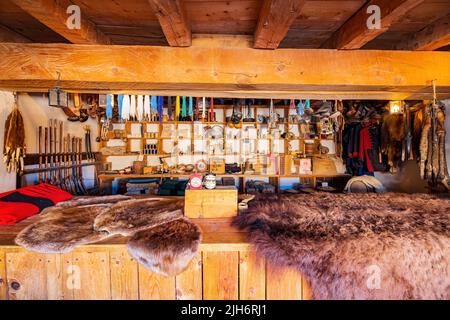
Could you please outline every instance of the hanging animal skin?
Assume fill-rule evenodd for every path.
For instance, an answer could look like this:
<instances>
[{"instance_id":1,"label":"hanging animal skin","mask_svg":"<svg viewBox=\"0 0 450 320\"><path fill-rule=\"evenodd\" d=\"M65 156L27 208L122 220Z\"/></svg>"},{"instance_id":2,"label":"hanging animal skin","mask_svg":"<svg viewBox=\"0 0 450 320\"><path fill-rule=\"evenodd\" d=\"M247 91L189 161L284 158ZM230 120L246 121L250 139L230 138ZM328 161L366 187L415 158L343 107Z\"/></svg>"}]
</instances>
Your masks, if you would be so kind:
<instances>
[{"instance_id":1,"label":"hanging animal skin","mask_svg":"<svg viewBox=\"0 0 450 320\"><path fill-rule=\"evenodd\" d=\"M14 171L19 172L23 170L24 166L23 158L25 157L25 132L23 120L22 116L18 108L17 101L14 101L13 111L9 114L5 123L4 139L3 156L3 161L5 164L7 172L11 172Z\"/></svg>"}]
</instances>

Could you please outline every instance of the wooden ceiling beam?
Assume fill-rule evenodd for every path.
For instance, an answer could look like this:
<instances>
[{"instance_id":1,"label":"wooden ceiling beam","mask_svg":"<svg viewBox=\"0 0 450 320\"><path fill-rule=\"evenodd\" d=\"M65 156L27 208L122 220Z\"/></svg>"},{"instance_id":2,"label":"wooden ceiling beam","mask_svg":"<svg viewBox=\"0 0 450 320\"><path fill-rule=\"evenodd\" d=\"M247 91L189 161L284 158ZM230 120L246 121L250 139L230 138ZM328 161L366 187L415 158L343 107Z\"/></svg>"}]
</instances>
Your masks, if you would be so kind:
<instances>
[{"instance_id":1,"label":"wooden ceiling beam","mask_svg":"<svg viewBox=\"0 0 450 320\"><path fill-rule=\"evenodd\" d=\"M361 48L366 44L388 30L392 24L399 20L409 11L424 1L425 0L370 0L338 29L322 46L322 48L339 49L357 49ZM374 5L378 6L380 8L381 28L377 29L369 29L367 26L367 21L371 14L367 12L367 8Z\"/></svg>"},{"instance_id":2,"label":"wooden ceiling beam","mask_svg":"<svg viewBox=\"0 0 450 320\"><path fill-rule=\"evenodd\" d=\"M164 34L170 46L179 47L186 47L191 45L191 29L187 21L185 11L181 0L147 0L153 9L158 19Z\"/></svg>"},{"instance_id":3,"label":"wooden ceiling beam","mask_svg":"<svg viewBox=\"0 0 450 320\"><path fill-rule=\"evenodd\" d=\"M23 43L27 43L31 42L31 40L12 30L4 26L0 25L0 42L6 42Z\"/></svg>"},{"instance_id":4,"label":"wooden ceiling beam","mask_svg":"<svg viewBox=\"0 0 450 320\"><path fill-rule=\"evenodd\" d=\"M408 39L400 43L396 47L396 49L401 50L420 50L429 51L438 49L445 46L450 45L450 13L444 17L429 25L417 33L413 35Z\"/></svg>"},{"instance_id":5,"label":"wooden ceiling beam","mask_svg":"<svg viewBox=\"0 0 450 320\"><path fill-rule=\"evenodd\" d=\"M74 4L68 0L10 0L23 10L54 31L62 36L74 44L111 44L110 40L107 36L97 29L96 25L83 16L82 11L80 18L80 28L70 29L67 25L67 21L70 16L70 14L66 12L69 6Z\"/></svg>"},{"instance_id":6,"label":"wooden ceiling beam","mask_svg":"<svg viewBox=\"0 0 450 320\"><path fill-rule=\"evenodd\" d=\"M349 92L356 96L360 93L380 97L391 98L394 93L411 94L427 92L431 95L431 81L436 78L439 93L444 93L450 97L450 52L434 51L394 51L299 49L258 50L246 48L191 47L187 48L142 46L49 44L22 44L0 43L0 88L13 88L24 91L40 88L44 91L56 85L56 73L61 72L61 86L66 89L79 90L131 91L138 90L174 92L189 92L193 95L208 92L223 93L223 96L244 94L258 96L263 95L301 97L321 93L335 96Z\"/></svg>"},{"instance_id":7,"label":"wooden ceiling beam","mask_svg":"<svg viewBox=\"0 0 450 320\"><path fill-rule=\"evenodd\" d=\"M306 1L302 0L264 0L260 13L254 37L254 48L263 49L276 49L285 37L290 27L297 17L298 17L303 6Z\"/></svg>"}]
</instances>

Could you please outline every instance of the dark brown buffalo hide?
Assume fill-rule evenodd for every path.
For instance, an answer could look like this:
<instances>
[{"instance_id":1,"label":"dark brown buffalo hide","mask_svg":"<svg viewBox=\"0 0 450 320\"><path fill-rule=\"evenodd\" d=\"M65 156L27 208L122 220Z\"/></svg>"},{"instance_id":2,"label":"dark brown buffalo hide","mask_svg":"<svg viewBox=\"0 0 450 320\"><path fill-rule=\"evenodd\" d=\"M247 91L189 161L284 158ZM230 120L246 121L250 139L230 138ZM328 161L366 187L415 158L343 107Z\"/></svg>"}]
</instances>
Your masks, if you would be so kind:
<instances>
[{"instance_id":1,"label":"dark brown buffalo hide","mask_svg":"<svg viewBox=\"0 0 450 320\"><path fill-rule=\"evenodd\" d=\"M314 298L319 299L450 299L450 200L423 194L408 195L387 193L383 194L350 194L346 195L322 193L309 195L272 196L268 202L260 199L253 204L248 211L235 219L235 224L249 231L248 240L255 245L258 252L275 264L292 266L300 270L310 281Z\"/></svg>"}]
</instances>

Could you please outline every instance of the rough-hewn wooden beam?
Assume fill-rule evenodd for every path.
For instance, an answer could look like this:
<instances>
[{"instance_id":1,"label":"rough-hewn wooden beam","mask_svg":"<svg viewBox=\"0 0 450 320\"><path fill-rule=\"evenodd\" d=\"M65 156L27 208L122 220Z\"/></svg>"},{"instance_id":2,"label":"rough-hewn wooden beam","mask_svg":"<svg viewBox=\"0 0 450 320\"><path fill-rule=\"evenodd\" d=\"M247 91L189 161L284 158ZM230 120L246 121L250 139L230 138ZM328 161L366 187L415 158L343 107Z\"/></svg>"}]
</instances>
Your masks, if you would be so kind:
<instances>
[{"instance_id":1,"label":"rough-hewn wooden beam","mask_svg":"<svg viewBox=\"0 0 450 320\"><path fill-rule=\"evenodd\" d=\"M293 97L320 92L330 94L359 93L386 93L385 97L392 97L388 93L399 92L411 95L418 92L431 92L430 81L436 79L439 93L446 93L450 97L450 53L437 51L397 51L298 49L259 50L248 48L214 48L198 47L180 48L174 47L81 45L61 44L20 44L0 43L0 88L33 89L48 89L56 84L57 71L61 73L63 88L77 90L147 90L205 92L223 92L225 97L228 93L253 94L257 97L259 92L274 96L287 94Z\"/></svg>"},{"instance_id":2,"label":"rough-hewn wooden beam","mask_svg":"<svg viewBox=\"0 0 450 320\"><path fill-rule=\"evenodd\" d=\"M322 46L324 48L349 49L359 49L372 40L389 29L392 24L397 21L409 11L424 1L425 0L372 0L367 3L339 28ZM369 29L367 26L367 20L371 14L367 12L367 8L373 5L380 7L381 24L381 28L377 29Z\"/></svg>"},{"instance_id":3,"label":"rough-hewn wooden beam","mask_svg":"<svg viewBox=\"0 0 450 320\"><path fill-rule=\"evenodd\" d=\"M450 13L444 17L429 25L420 31L404 41L400 43L396 46L396 49L405 50L435 50L450 44Z\"/></svg>"},{"instance_id":4,"label":"rough-hewn wooden beam","mask_svg":"<svg viewBox=\"0 0 450 320\"><path fill-rule=\"evenodd\" d=\"M254 48L267 49L276 49L279 45L286 35L291 25L298 16L305 2L304 0L264 0L259 16L257 27L254 36Z\"/></svg>"},{"instance_id":5,"label":"rough-hewn wooden beam","mask_svg":"<svg viewBox=\"0 0 450 320\"><path fill-rule=\"evenodd\" d=\"M26 43L31 42L31 40L8 28L4 26L0 25L0 42L9 42L22 43Z\"/></svg>"},{"instance_id":6,"label":"rough-hewn wooden beam","mask_svg":"<svg viewBox=\"0 0 450 320\"><path fill-rule=\"evenodd\" d=\"M154 11L159 21L163 31L170 46L186 47L191 45L191 30L188 24L181 0L148 0Z\"/></svg>"},{"instance_id":7,"label":"rough-hewn wooden beam","mask_svg":"<svg viewBox=\"0 0 450 320\"><path fill-rule=\"evenodd\" d=\"M10 0L15 4L35 18L45 25L71 42L77 44L110 44L111 42L107 36L97 29L95 24L90 21L81 13L81 21L80 28L69 29L66 23L70 15L67 12L67 8L74 3L68 0Z\"/></svg>"}]
</instances>

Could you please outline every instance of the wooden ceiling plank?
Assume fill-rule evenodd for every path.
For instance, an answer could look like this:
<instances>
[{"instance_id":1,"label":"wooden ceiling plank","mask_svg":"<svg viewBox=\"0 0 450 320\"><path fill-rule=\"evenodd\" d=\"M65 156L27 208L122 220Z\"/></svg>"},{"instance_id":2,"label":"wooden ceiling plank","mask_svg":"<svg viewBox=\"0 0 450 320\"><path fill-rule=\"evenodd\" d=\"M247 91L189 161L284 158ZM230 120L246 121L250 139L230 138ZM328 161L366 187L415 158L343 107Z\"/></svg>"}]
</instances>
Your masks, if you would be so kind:
<instances>
[{"instance_id":1,"label":"wooden ceiling plank","mask_svg":"<svg viewBox=\"0 0 450 320\"><path fill-rule=\"evenodd\" d=\"M0 25L0 42L6 42L23 43L27 43L31 42L31 40L16 32L4 26Z\"/></svg>"},{"instance_id":2,"label":"wooden ceiling plank","mask_svg":"<svg viewBox=\"0 0 450 320\"><path fill-rule=\"evenodd\" d=\"M290 27L299 15L302 8L306 1L302 0L264 0L260 13L254 37L254 48L263 49L276 49L285 37Z\"/></svg>"},{"instance_id":3,"label":"wooden ceiling plank","mask_svg":"<svg viewBox=\"0 0 450 320\"><path fill-rule=\"evenodd\" d=\"M417 6L425 0L372 0L367 3L342 25L322 46L322 48L349 49L358 49L388 30L391 25L399 20L409 11ZM373 5L380 7L381 24L381 28L377 29L369 29L367 26L367 20L370 16L370 13L367 13L367 8Z\"/></svg>"},{"instance_id":4,"label":"wooden ceiling plank","mask_svg":"<svg viewBox=\"0 0 450 320\"><path fill-rule=\"evenodd\" d=\"M181 0L148 0L154 11L158 19L165 36L170 46L179 47L187 47L191 45L191 29L187 21L185 11Z\"/></svg>"},{"instance_id":5,"label":"wooden ceiling plank","mask_svg":"<svg viewBox=\"0 0 450 320\"><path fill-rule=\"evenodd\" d=\"M42 23L74 44L111 44L110 40L107 36L97 29L96 25L84 17L82 11L81 13L79 29L75 28L71 29L66 24L70 14L67 13L67 8L74 3L68 0L61 0L57 1L53 0L10 0L16 5Z\"/></svg>"},{"instance_id":6,"label":"wooden ceiling plank","mask_svg":"<svg viewBox=\"0 0 450 320\"><path fill-rule=\"evenodd\" d=\"M397 45L395 49L402 50L417 50L430 51L435 50L450 44L450 13L444 17L431 24L409 38L402 42Z\"/></svg>"},{"instance_id":7,"label":"wooden ceiling plank","mask_svg":"<svg viewBox=\"0 0 450 320\"><path fill-rule=\"evenodd\" d=\"M81 90L163 90L175 92L190 92L194 95L198 92L222 92L226 95L244 93L257 96L261 94L280 96L284 94L293 97L323 92L330 96L353 92L355 96L363 92L381 97L389 98L401 92L405 96L428 91L432 79L436 79L439 93L447 92L450 97L450 52L434 51L393 51L302 49L257 50L250 48L191 47L187 48L140 46L51 44L22 44L0 43L0 88L40 88L44 91L56 84L56 73L61 72L61 85L64 89Z\"/></svg>"}]
</instances>

